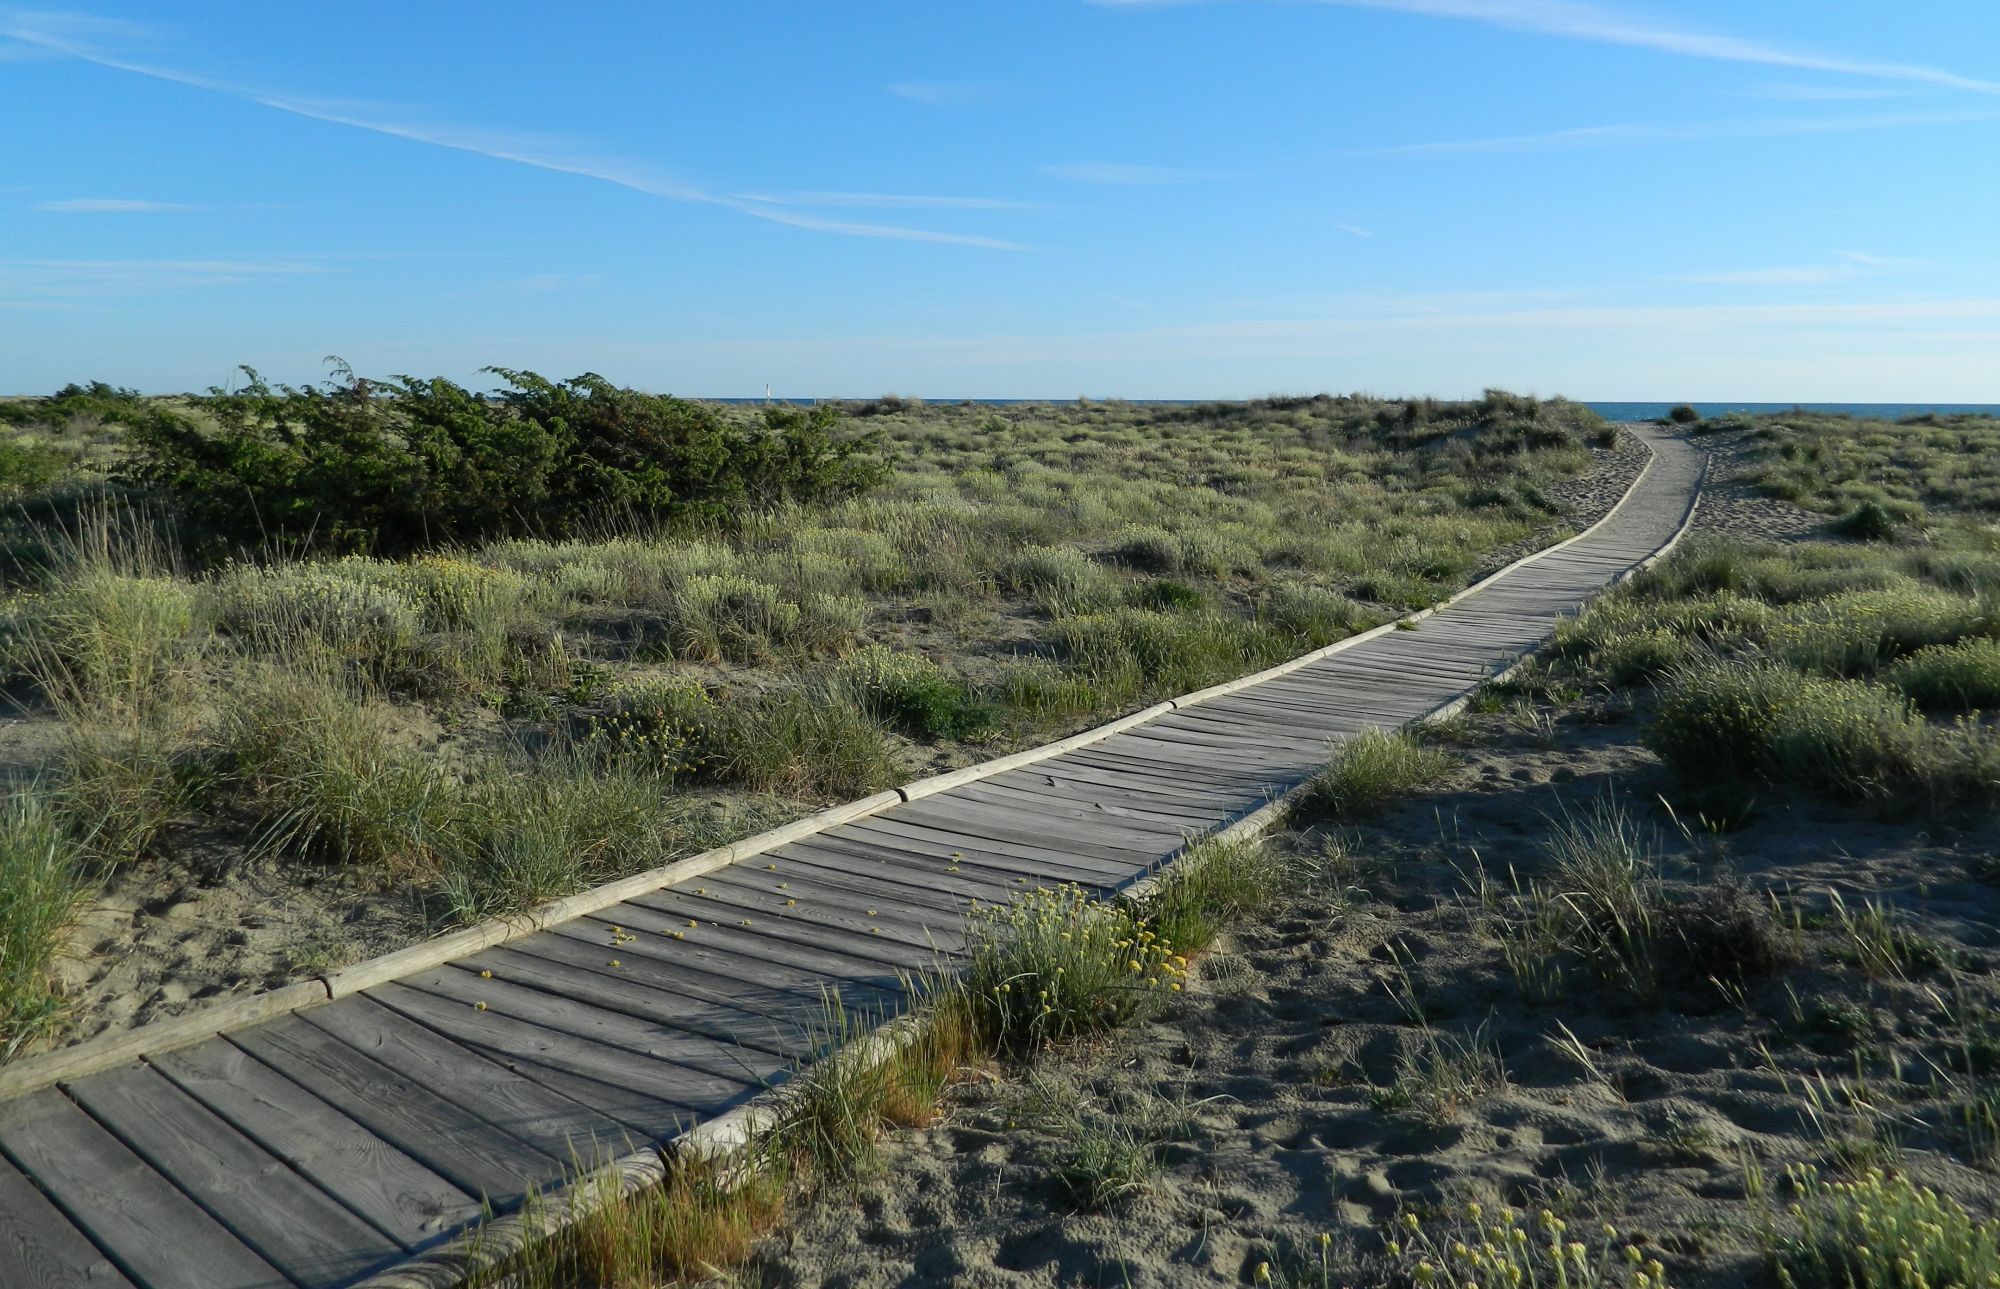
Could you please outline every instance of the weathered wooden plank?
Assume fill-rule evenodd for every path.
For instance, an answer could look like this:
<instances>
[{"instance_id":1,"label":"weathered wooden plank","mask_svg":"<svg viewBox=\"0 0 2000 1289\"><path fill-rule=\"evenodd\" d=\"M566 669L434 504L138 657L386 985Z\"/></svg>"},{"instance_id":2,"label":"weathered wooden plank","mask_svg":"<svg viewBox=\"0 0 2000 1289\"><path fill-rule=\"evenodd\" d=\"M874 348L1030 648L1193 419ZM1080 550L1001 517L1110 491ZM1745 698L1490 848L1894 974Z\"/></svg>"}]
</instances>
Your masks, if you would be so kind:
<instances>
[{"instance_id":1,"label":"weathered wooden plank","mask_svg":"<svg viewBox=\"0 0 2000 1289\"><path fill-rule=\"evenodd\" d=\"M1054 787L1020 781L989 780L978 785L976 800L998 809L1064 818L1100 819L1110 822L1124 822L1153 831L1167 838L1184 835L1190 828L1205 829L1224 813L1220 811L1187 809L1170 810L1145 802L1128 790L1117 794L1100 792L1079 796Z\"/></svg>"},{"instance_id":2,"label":"weathered wooden plank","mask_svg":"<svg viewBox=\"0 0 2000 1289\"><path fill-rule=\"evenodd\" d=\"M1135 826L1132 822L1113 820L1066 820L1044 829L1042 820L1024 819L1020 811L946 793L905 807L883 818L879 827L884 830L913 826L966 833L990 842L1007 842L1009 847L1040 847L1069 862L1084 858L1097 859L1113 871L1132 862L1132 857L1156 854L1160 829Z\"/></svg>"},{"instance_id":3,"label":"weathered wooden plank","mask_svg":"<svg viewBox=\"0 0 2000 1289\"><path fill-rule=\"evenodd\" d=\"M480 1213L477 1199L306 1090L227 1041L217 1040L150 1059L150 1064L191 1096L413 1251L428 1246Z\"/></svg>"},{"instance_id":4,"label":"weathered wooden plank","mask_svg":"<svg viewBox=\"0 0 2000 1289\"><path fill-rule=\"evenodd\" d=\"M913 862L935 864L940 873L950 876L954 867L962 872L980 871L1001 879L1003 888L1041 880L1072 882L1089 887L1108 887L1130 869L1131 860L1116 865L1085 856L1069 860L1045 846L1025 846L979 838L962 832L901 823L893 828L857 830L836 839L864 846L894 849Z\"/></svg>"},{"instance_id":5,"label":"weathered wooden plank","mask_svg":"<svg viewBox=\"0 0 2000 1289\"><path fill-rule=\"evenodd\" d=\"M297 1016L283 1017L229 1036L230 1040L388 1142L471 1195L488 1197L499 1204L559 1169L562 1161L537 1149L389 1067L374 1060Z\"/></svg>"},{"instance_id":6,"label":"weathered wooden plank","mask_svg":"<svg viewBox=\"0 0 2000 1289\"><path fill-rule=\"evenodd\" d=\"M130 1289L130 1283L38 1188L12 1166L0 1161L0 1285L54 1289Z\"/></svg>"},{"instance_id":7,"label":"weathered wooden plank","mask_svg":"<svg viewBox=\"0 0 2000 1289\"><path fill-rule=\"evenodd\" d=\"M947 859L958 851L960 859L973 856L1018 875L1037 869L1073 873L1081 879L1096 875L1114 879L1129 867L1135 854L1143 858L1145 850L1116 850L1100 846L1073 846L1058 829L1043 833L982 818L962 821L928 813L921 817L901 816L874 821L845 835L885 839L909 849L940 848Z\"/></svg>"},{"instance_id":8,"label":"weathered wooden plank","mask_svg":"<svg viewBox=\"0 0 2000 1289\"><path fill-rule=\"evenodd\" d=\"M894 988L899 978L898 969L873 958L863 958L832 948L824 948L756 934L756 927L740 927L740 919L732 919L729 924L703 916L703 910L663 894L644 901L629 901L618 909L626 924L648 931L684 930L685 939L674 942L671 949L649 940L648 949L660 949L677 954L689 948L710 948L733 954L751 983L786 985L798 980L801 970L813 977L863 981L881 988Z\"/></svg>"},{"instance_id":9,"label":"weathered wooden plank","mask_svg":"<svg viewBox=\"0 0 2000 1289\"><path fill-rule=\"evenodd\" d=\"M698 895L676 890L647 898L646 905L667 914L730 927L791 949L839 952L881 970L893 972L922 971L936 964L941 956L933 945L912 943L831 924L815 924L777 914L761 915L757 911L745 909L725 898L721 888L703 887L707 893Z\"/></svg>"},{"instance_id":10,"label":"weathered wooden plank","mask_svg":"<svg viewBox=\"0 0 2000 1289\"><path fill-rule=\"evenodd\" d=\"M883 891L908 906L926 909L939 916L955 915L997 893L1003 898L1009 885L1004 878L981 882L964 882L965 873L939 874L879 850L860 857L829 847L799 845L780 853L778 872L802 875L822 885L863 893Z\"/></svg>"},{"instance_id":11,"label":"weathered wooden plank","mask_svg":"<svg viewBox=\"0 0 2000 1289\"><path fill-rule=\"evenodd\" d=\"M618 968L610 968L602 950L557 936L537 936L450 964L474 972L487 971L558 996L580 1000L608 999L622 1010L725 1042L789 1058L801 1054L771 1017L723 996L720 990L732 984L739 997L745 988L742 983L691 971L684 960L671 964L632 952L620 955Z\"/></svg>"},{"instance_id":12,"label":"weathered wooden plank","mask_svg":"<svg viewBox=\"0 0 2000 1289\"><path fill-rule=\"evenodd\" d=\"M149 1067L134 1065L97 1074L68 1086L69 1095L124 1145L187 1195L199 1196L201 1207L272 1266L307 1289L331 1289L397 1259L404 1250L395 1241L356 1215Z\"/></svg>"},{"instance_id":13,"label":"weathered wooden plank","mask_svg":"<svg viewBox=\"0 0 2000 1289\"><path fill-rule=\"evenodd\" d=\"M725 872L709 883L711 894L761 915L796 917L809 922L821 921L863 934L882 934L914 946L955 953L962 938L964 909L943 912L904 901L897 892L878 884L873 892L859 892L817 881L794 868L756 875L760 880Z\"/></svg>"},{"instance_id":14,"label":"weathered wooden plank","mask_svg":"<svg viewBox=\"0 0 2000 1289\"><path fill-rule=\"evenodd\" d=\"M623 1077L617 1070L585 1071L605 1082L660 1096L682 1107L698 1107L712 1100L732 1098L744 1085L761 1083L761 1072L784 1065L784 1058L735 1046L678 1027L585 1002L561 998L513 981L489 978L448 966L397 981L396 990L418 989L458 1006L424 1009L426 1026L443 1029L428 1018L436 1011L455 1019L446 1032L455 1042L476 1041L485 1050L537 1052L544 1035L510 1029L508 1041L485 1036L490 1025L513 1020L629 1053L647 1060L625 1059Z\"/></svg>"},{"instance_id":15,"label":"weathered wooden plank","mask_svg":"<svg viewBox=\"0 0 2000 1289\"><path fill-rule=\"evenodd\" d=\"M435 1093L548 1156L565 1162L617 1146L631 1136L624 1126L571 1099L552 1092L388 1008L365 994L350 995L308 1015L310 1024L383 1065L421 1083Z\"/></svg>"},{"instance_id":16,"label":"weathered wooden plank","mask_svg":"<svg viewBox=\"0 0 2000 1289\"><path fill-rule=\"evenodd\" d=\"M151 1289L277 1289L291 1282L60 1092L46 1089L0 1105L0 1150L51 1197L69 1219L131 1279Z\"/></svg>"},{"instance_id":17,"label":"weathered wooden plank","mask_svg":"<svg viewBox=\"0 0 2000 1289\"><path fill-rule=\"evenodd\" d=\"M892 833L842 833L815 838L810 850L819 855L839 854L853 857L858 874L880 872L897 880L918 882L987 902L1009 899L1024 875L1047 875L1096 887L1102 882L1102 870L1085 870L1066 865L1053 866L1011 853L996 853L962 837L947 834L942 840L934 833L922 841Z\"/></svg>"}]
</instances>

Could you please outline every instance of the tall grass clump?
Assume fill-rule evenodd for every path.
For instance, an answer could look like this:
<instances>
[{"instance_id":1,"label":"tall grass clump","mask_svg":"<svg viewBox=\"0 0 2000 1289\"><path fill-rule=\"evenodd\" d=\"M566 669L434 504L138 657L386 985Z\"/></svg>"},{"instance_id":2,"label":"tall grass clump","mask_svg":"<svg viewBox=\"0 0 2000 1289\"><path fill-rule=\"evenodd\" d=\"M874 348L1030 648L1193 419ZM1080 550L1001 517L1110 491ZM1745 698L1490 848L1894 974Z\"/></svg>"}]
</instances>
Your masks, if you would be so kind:
<instances>
[{"instance_id":1,"label":"tall grass clump","mask_svg":"<svg viewBox=\"0 0 2000 1289\"><path fill-rule=\"evenodd\" d=\"M1073 887L1040 889L1017 897L1007 905L978 911L970 920L965 979L979 1030L995 1050L1015 1056L1097 1034L1157 1014L1168 994L1179 990L1186 958L1131 907L1096 902L1084 889Z\"/></svg>"},{"instance_id":2,"label":"tall grass clump","mask_svg":"<svg viewBox=\"0 0 2000 1289\"><path fill-rule=\"evenodd\" d=\"M1924 648L1892 664L1881 677L1926 711L1989 711L2000 709L2000 641L1982 638Z\"/></svg>"},{"instance_id":3,"label":"tall grass clump","mask_svg":"<svg viewBox=\"0 0 2000 1289\"><path fill-rule=\"evenodd\" d=\"M1731 664L1707 664L1678 673L1664 688L1649 742L1669 766L1696 781L1749 775L1821 790L1884 798L1914 793L1933 802L1992 790L1979 782L1991 743L1972 728L1947 731L1929 727L1899 692L1873 683L1819 679L1767 663Z\"/></svg>"},{"instance_id":4,"label":"tall grass clump","mask_svg":"<svg viewBox=\"0 0 2000 1289\"><path fill-rule=\"evenodd\" d=\"M691 1154L670 1156L663 1178L656 1184L631 1186L614 1170L592 1172L573 1183L562 1198L579 1219L546 1239L538 1240L469 1283L488 1289L628 1289L713 1278L747 1262L758 1240L780 1219L789 1179L765 1148L756 1168L739 1168L736 1161ZM526 1212L531 1218L546 1212L547 1201L532 1197Z\"/></svg>"},{"instance_id":5,"label":"tall grass clump","mask_svg":"<svg viewBox=\"0 0 2000 1289\"><path fill-rule=\"evenodd\" d=\"M1073 547L1039 545L1026 547L1015 554L1003 572L1009 586L1032 596L1037 606L1049 616L1057 617L1109 607L1117 599L1119 583L1112 573Z\"/></svg>"},{"instance_id":6,"label":"tall grass clump","mask_svg":"<svg viewBox=\"0 0 2000 1289\"><path fill-rule=\"evenodd\" d=\"M1448 752L1423 742L1410 732L1370 729L1340 744L1330 761L1309 781L1294 808L1299 816L1349 820L1375 815L1400 798L1436 783L1454 764Z\"/></svg>"},{"instance_id":7,"label":"tall grass clump","mask_svg":"<svg viewBox=\"0 0 2000 1289\"><path fill-rule=\"evenodd\" d=\"M1799 605L1772 629L1767 642L1772 651L1799 668L1840 676L1869 676L1893 660L1928 647L1951 644L1993 630L1993 612L1977 600L1930 587L1904 587L1888 590L1844 592Z\"/></svg>"},{"instance_id":8,"label":"tall grass clump","mask_svg":"<svg viewBox=\"0 0 2000 1289\"><path fill-rule=\"evenodd\" d=\"M1193 954L1205 949L1227 923L1263 910L1276 898L1284 867L1274 850L1254 840L1207 839L1188 847L1162 874L1145 907L1151 927L1180 954Z\"/></svg>"},{"instance_id":9,"label":"tall grass clump","mask_svg":"<svg viewBox=\"0 0 2000 1289\"><path fill-rule=\"evenodd\" d=\"M992 729L994 711L971 686L947 673L938 664L919 655L901 653L873 645L845 658L836 668L835 675L867 713L911 736L950 739L976 738Z\"/></svg>"},{"instance_id":10,"label":"tall grass clump","mask_svg":"<svg viewBox=\"0 0 2000 1289\"><path fill-rule=\"evenodd\" d=\"M836 685L809 684L777 691L723 709L719 717L718 776L756 790L803 798L820 799L863 795L893 783L899 766L884 728Z\"/></svg>"},{"instance_id":11,"label":"tall grass clump","mask_svg":"<svg viewBox=\"0 0 2000 1289\"><path fill-rule=\"evenodd\" d=\"M63 937L84 898L86 860L82 849L39 793L16 790L0 808L0 1062L48 1032L60 1018L63 1001L51 975L52 963L62 946Z\"/></svg>"},{"instance_id":12,"label":"tall grass clump","mask_svg":"<svg viewBox=\"0 0 2000 1289\"><path fill-rule=\"evenodd\" d=\"M446 919L463 923L520 910L663 862L680 837L679 813L674 799L661 793L656 778L629 764L605 765L601 759L557 750L538 757L519 756L496 761L455 794L437 840L438 896Z\"/></svg>"},{"instance_id":13,"label":"tall grass clump","mask_svg":"<svg viewBox=\"0 0 2000 1289\"><path fill-rule=\"evenodd\" d=\"M1263 611L1269 622L1307 648L1319 648L1377 624L1380 616L1350 598L1322 588L1296 584L1284 584L1275 589L1264 604Z\"/></svg>"},{"instance_id":14,"label":"tall grass clump","mask_svg":"<svg viewBox=\"0 0 2000 1289\"><path fill-rule=\"evenodd\" d=\"M1982 1286L2000 1282L2000 1225L1975 1219L1961 1204L1900 1174L1892 1176L1872 1167L1851 1181L1824 1181L1816 1171L1796 1167L1787 1173L1798 1198L1791 1208L1796 1227L1788 1233L1767 1232L1766 1242L1778 1283L1788 1289L1924 1289L1928 1286Z\"/></svg>"},{"instance_id":15,"label":"tall grass clump","mask_svg":"<svg viewBox=\"0 0 2000 1289\"><path fill-rule=\"evenodd\" d=\"M1154 692L1187 692L1241 673L1245 668L1279 662L1291 652L1291 641L1273 630L1237 621L1212 612L1182 613L1124 607L1105 613L1069 617L1054 624L1052 638L1070 662L1092 673L1111 678L1130 676Z\"/></svg>"},{"instance_id":16,"label":"tall grass clump","mask_svg":"<svg viewBox=\"0 0 2000 1289\"><path fill-rule=\"evenodd\" d=\"M262 847L325 862L380 866L402 871L427 871L449 820L450 786L435 763L395 743L388 713L342 680L309 671L271 667L252 677L223 713L223 742L248 805L263 816Z\"/></svg>"}]
</instances>

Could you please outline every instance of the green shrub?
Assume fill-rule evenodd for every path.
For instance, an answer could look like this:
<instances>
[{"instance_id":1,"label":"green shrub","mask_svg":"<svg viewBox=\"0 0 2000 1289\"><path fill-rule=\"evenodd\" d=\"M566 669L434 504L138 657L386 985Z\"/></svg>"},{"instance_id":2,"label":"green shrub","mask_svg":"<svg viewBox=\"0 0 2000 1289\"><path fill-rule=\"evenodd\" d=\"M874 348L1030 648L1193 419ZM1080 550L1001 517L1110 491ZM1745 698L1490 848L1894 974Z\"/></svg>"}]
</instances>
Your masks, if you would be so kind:
<instances>
[{"instance_id":1,"label":"green shrub","mask_svg":"<svg viewBox=\"0 0 2000 1289\"><path fill-rule=\"evenodd\" d=\"M842 661L835 674L854 695L864 712L912 736L957 739L975 738L992 729L993 709L971 687L945 673L937 664L918 655L896 653L880 646L871 646Z\"/></svg>"},{"instance_id":2,"label":"green shrub","mask_svg":"<svg viewBox=\"0 0 2000 1289\"><path fill-rule=\"evenodd\" d=\"M487 398L442 379L371 382L352 377L325 387L272 387L247 368L244 388L195 400L210 426L163 407L150 407L129 425L126 478L171 500L191 534L225 548L245 549L277 543L297 548L395 552L509 535L571 534L592 515L728 520L751 508L828 499L873 487L888 471L874 453L877 436L840 437L836 408L765 408L760 425L739 426L713 406L619 388L592 374L557 384L530 373L494 368L507 388Z\"/></svg>"},{"instance_id":3,"label":"green shrub","mask_svg":"<svg viewBox=\"0 0 2000 1289\"><path fill-rule=\"evenodd\" d=\"M670 629L673 653L681 658L746 663L759 662L796 634L801 620L800 605L783 597L778 587L735 574L697 576L688 580L675 595Z\"/></svg>"},{"instance_id":4,"label":"green shrub","mask_svg":"<svg viewBox=\"0 0 2000 1289\"><path fill-rule=\"evenodd\" d=\"M1830 527L1842 536L1866 542L1886 542L1895 539L1899 530L1895 518L1885 506L1873 500L1865 501L1843 516Z\"/></svg>"},{"instance_id":5,"label":"green shrub","mask_svg":"<svg viewBox=\"0 0 2000 1289\"><path fill-rule=\"evenodd\" d=\"M1666 418L1668 422L1677 425L1689 425L1699 422L1702 418L1700 412L1690 404L1678 404L1669 409Z\"/></svg>"},{"instance_id":6,"label":"green shrub","mask_svg":"<svg viewBox=\"0 0 2000 1289\"><path fill-rule=\"evenodd\" d=\"M1270 623L1308 648L1319 648L1372 626L1378 622L1378 616L1359 603L1335 592L1307 585L1283 584L1272 591L1264 606L1264 613Z\"/></svg>"},{"instance_id":7,"label":"green shrub","mask_svg":"<svg viewBox=\"0 0 2000 1289\"><path fill-rule=\"evenodd\" d=\"M1376 815L1399 798L1432 785L1453 767L1453 760L1445 750L1427 745L1408 732L1370 729L1339 744L1331 760L1310 780L1294 808L1298 816L1350 820Z\"/></svg>"},{"instance_id":8,"label":"green shrub","mask_svg":"<svg viewBox=\"0 0 2000 1289\"><path fill-rule=\"evenodd\" d=\"M1792 1169L1787 1173L1797 1193L1794 1231L1781 1236L1773 1232L1765 1238L1779 1284L1790 1289L1922 1289L1926 1286L1978 1286L2000 1282L2000 1226L1976 1219L1955 1201L1900 1174L1892 1177L1872 1168L1852 1181L1825 1181L1812 1169Z\"/></svg>"},{"instance_id":9,"label":"green shrub","mask_svg":"<svg viewBox=\"0 0 2000 1289\"><path fill-rule=\"evenodd\" d=\"M1895 659L1930 646L1948 644L1993 630L1992 612L1977 600L1929 587L1911 586L1889 590L1845 592L1796 606L1768 631L1767 645L1796 666L1838 676L1867 676Z\"/></svg>"},{"instance_id":10,"label":"green shrub","mask_svg":"<svg viewBox=\"0 0 2000 1289\"><path fill-rule=\"evenodd\" d=\"M168 578L130 575L103 568L84 568L58 583L51 591L17 605L16 637L11 646L17 666L31 673L50 697L72 700L111 700L144 707L158 697L158 686L178 660L190 652L198 618L197 597L188 585Z\"/></svg>"},{"instance_id":11,"label":"green shrub","mask_svg":"<svg viewBox=\"0 0 2000 1289\"><path fill-rule=\"evenodd\" d=\"M804 686L784 689L725 707L718 721L718 756L715 775L756 790L812 799L855 797L876 791L895 781L898 767L892 747L882 727L836 686Z\"/></svg>"},{"instance_id":12,"label":"green shrub","mask_svg":"<svg viewBox=\"0 0 2000 1289\"><path fill-rule=\"evenodd\" d=\"M43 445L0 438L0 497L39 493L47 489L62 474L69 460L61 453Z\"/></svg>"},{"instance_id":13,"label":"green shrub","mask_svg":"<svg viewBox=\"0 0 2000 1289\"><path fill-rule=\"evenodd\" d=\"M1900 690L1920 707L1930 711L1990 711L2000 707L2000 641L1982 638L1926 647L1893 663L1883 674L1883 679Z\"/></svg>"},{"instance_id":14,"label":"green shrub","mask_svg":"<svg viewBox=\"0 0 2000 1289\"><path fill-rule=\"evenodd\" d=\"M1226 923L1262 910L1276 897L1284 869L1275 852L1256 841L1224 841L1209 839L1190 845L1164 872L1145 909L1151 927L1181 955L1203 951Z\"/></svg>"},{"instance_id":15,"label":"green shrub","mask_svg":"<svg viewBox=\"0 0 2000 1289\"><path fill-rule=\"evenodd\" d=\"M33 791L16 791L0 807L0 1062L9 1059L53 1027L61 1015L62 998L51 974L52 963L63 946L65 934L85 896L84 858L74 838L62 827L54 811Z\"/></svg>"},{"instance_id":16,"label":"green shrub","mask_svg":"<svg viewBox=\"0 0 2000 1289\"><path fill-rule=\"evenodd\" d=\"M969 922L964 982L984 1036L995 1050L1017 1055L1096 1034L1157 1014L1167 994L1178 989L1185 959L1128 906L1098 902L1079 887L1026 892L1005 906L975 911Z\"/></svg>"},{"instance_id":17,"label":"green shrub","mask_svg":"<svg viewBox=\"0 0 2000 1289\"><path fill-rule=\"evenodd\" d=\"M606 710L587 721L583 742L589 750L614 762L638 767L657 777L672 780L714 773L727 753L721 742L721 723L717 707L706 690L690 681L650 680L622 686L612 694Z\"/></svg>"},{"instance_id":18,"label":"green shrub","mask_svg":"<svg viewBox=\"0 0 2000 1289\"><path fill-rule=\"evenodd\" d=\"M264 819L261 847L324 862L386 867L399 872L429 871L436 848L449 823L450 788L434 761L394 744L387 715L347 685L326 676L272 669L250 678L224 711L224 746L232 754L248 805Z\"/></svg>"}]
</instances>

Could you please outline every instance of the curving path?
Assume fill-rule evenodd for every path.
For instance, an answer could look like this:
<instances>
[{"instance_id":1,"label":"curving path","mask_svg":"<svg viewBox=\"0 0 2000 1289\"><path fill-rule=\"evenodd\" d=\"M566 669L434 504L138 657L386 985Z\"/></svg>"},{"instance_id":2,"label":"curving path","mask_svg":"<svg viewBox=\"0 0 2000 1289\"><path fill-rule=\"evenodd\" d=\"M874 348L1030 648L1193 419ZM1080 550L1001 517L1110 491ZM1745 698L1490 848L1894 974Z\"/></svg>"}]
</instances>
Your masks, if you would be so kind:
<instances>
[{"instance_id":1,"label":"curving path","mask_svg":"<svg viewBox=\"0 0 2000 1289\"><path fill-rule=\"evenodd\" d=\"M1655 458L1620 508L1587 536L1515 566L1406 630L1386 630L1277 677L1192 703L1053 758L885 808L769 852L369 989L0 1102L0 1287L119 1285L204 1289L450 1283L449 1242L479 1215L482 1196L503 1210L560 1179L573 1161L622 1155L746 1103L804 1056L828 988L855 1007L894 1009L899 977L960 946L963 909L1039 883L1074 882L1108 893L1137 882L1198 835L1240 818L1311 775L1339 738L1432 714L1544 641L1556 621L1677 537L1700 486L1702 454L1683 440L1637 426Z\"/></svg>"}]
</instances>

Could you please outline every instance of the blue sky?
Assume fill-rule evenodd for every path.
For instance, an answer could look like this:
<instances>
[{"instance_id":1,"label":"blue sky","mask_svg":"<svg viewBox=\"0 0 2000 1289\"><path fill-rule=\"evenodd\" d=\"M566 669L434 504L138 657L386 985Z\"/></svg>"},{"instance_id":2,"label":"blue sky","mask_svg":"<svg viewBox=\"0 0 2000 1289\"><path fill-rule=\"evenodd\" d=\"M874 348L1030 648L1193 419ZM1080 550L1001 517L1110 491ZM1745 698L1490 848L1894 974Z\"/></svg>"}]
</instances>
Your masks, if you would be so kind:
<instances>
[{"instance_id":1,"label":"blue sky","mask_svg":"<svg viewBox=\"0 0 2000 1289\"><path fill-rule=\"evenodd\" d=\"M291 381L318 378L330 353L366 372L474 377L487 364L579 373L690 395L822 395L1230 397L1323 390L1462 395L1489 385L1599 399L2000 400L2000 11L1988 0L1898 6L1798 0L1629 4L1621 0L1073 0L528 4L98 4L85 9L17 9L0 6L0 392L36 392L90 377L162 391L225 383L239 362Z\"/></svg>"}]
</instances>

